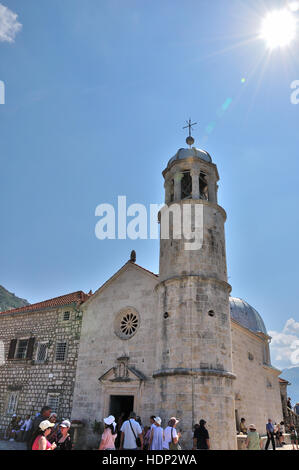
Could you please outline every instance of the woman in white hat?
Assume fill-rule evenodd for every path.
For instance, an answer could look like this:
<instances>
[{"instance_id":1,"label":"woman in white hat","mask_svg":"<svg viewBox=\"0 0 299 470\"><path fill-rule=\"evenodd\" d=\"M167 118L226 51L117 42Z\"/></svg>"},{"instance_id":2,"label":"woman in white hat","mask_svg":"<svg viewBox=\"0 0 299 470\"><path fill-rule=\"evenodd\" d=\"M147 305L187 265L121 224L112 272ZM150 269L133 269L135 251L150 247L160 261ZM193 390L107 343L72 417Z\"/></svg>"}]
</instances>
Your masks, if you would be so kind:
<instances>
[{"instance_id":1,"label":"woman in white hat","mask_svg":"<svg viewBox=\"0 0 299 470\"><path fill-rule=\"evenodd\" d=\"M68 432L71 426L71 424L69 420L63 420L60 425L59 428L59 433L58 433L56 442L57 444L57 450L72 450L73 445L72 442L71 438Z\"/></svg>"},{"instance_id":2,"label":"woman in white hat","mask_svg":"<svg viewBox=\"0 0 299 470\"><path fill-rule=\"evenodd\" d=\"M103 419L105 428L102 437L99 448L99 450L115 450L115 440L117 436L116 428L116 424L114 416L111 415L106 418Z\"/></svg>"},{"instance_id":3,"label":"woman in white hat","mask_svg":"<svg viewBox=\"0 0 299 470\"><path fill-rule=\"evenodd\" d=\"M52 423L48 420L44 420L39 424L39 428L38 429L33 437L33 441L32 450L53 450L57 447L55 443L51 444L47 439L47 437L51 432L51 430L54 425L54 423Z\"/></svg>"},{"instance_id":4,"label":"woman in white hat","mask_svg":"<svg viewBox=\"0 0 299 470\"><path fill-rule=\"evenodd\" d=\"M155 426L152 426L149 446L150 450L163 450L163 430L161 426L162 421L160 417L156 417L155 416L154 421Z\"/></svg>"},{"instance_id":5,"label":"woman in white hat","mask_svg":"<svg viewBox=\"0 0 299 470\"><path fill-rule=\"evenodd\" d=\"M245 444L248 450L261 450L262 448L262 441L259 434L256 430L256 426L254 424L250 424L249 426L249 430L247 434L247 438Z\"/></svg>"}]
</instances>

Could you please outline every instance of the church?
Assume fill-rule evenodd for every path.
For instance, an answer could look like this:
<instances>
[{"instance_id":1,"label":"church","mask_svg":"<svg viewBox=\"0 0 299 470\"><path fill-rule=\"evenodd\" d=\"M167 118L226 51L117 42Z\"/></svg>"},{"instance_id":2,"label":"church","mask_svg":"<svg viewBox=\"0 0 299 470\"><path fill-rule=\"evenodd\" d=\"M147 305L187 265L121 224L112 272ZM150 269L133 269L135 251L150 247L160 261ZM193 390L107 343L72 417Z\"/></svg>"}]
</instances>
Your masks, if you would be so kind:
<instances>
[{"instance_id":1,"label":"church","mask_svg":"<svg viewBox=\"0 0 299 470\"><path fill-rule=\"evenodd\" d=\"M203 418L207 423L212 449L236 449L238 425L243 416L248 424L255 423L259 433L265 434L266 420L281 421L286 407L286 381L278 377L281 372L271 365L269 347L270 339L260 314L244 300L230 297L231 287L228 282L224 225L226 220L226 212L218 203L217 193L219 177L217 168L208 152L193 146L194 139L189 135L186 148L180 148L168 162L164 171L165 204L159 213L160 229L160 253L159 274L155 274L136 264L136 253L132 252L129 260L93 294L80 291L0 313L0 343L4 360L0 364L0 437L4 437L13 414L34 416L46 404L62 418L71 418L76 437L76 448L83 449L98 447L99 434L94 433L95 421L100 422L111 413L117 418L134 410L146 425L153 414L162 418L163 427L173 415L180 420L178 427L182 434L181 443L184 449L192 449L192 428ZM200 244L189 247L185 238L177 236L177 223L183 219L190 208L190 228L200 230Z\"/></svg>"},{"instance_id":2,"label":"church","mask_svg":"<svg viewBox=\"0 0 299 470\"><path fill-rule=\"evenodd\" d=\"M265 425L269 417L277 422L283 419L279 377L280 371L271 365L269 347L270 339L260 314L244 300L230 297L231 287L228 282L224 225L226 220L226 212L218 203L217 193L219 177L217 168L209 153L193 146L194 141L190 134L186 141L189 147L180 149L169 160L163 173L165 193L165 206L171 214L174 207L183 209L188 205L192 214L192 227L202 226L202 243L198 249L187 250L184 239L175 237L174 217L169 219L169 237L160 238L160 259L158 276L137 264L135 254L109 279L80 306L83 312L73 397L72 418L86 423L79 436L80 448L88 448L94 439L92 428L94 421L113 413L117 418L123 412L135 411L147 425L152 414L160 415L164 427L172 415L181 420L177 428L181 431L183 448L192 448L192 428L202 418L206 421L212 449L237 449L237 428L241 417L245 417L247 424L256 423L258 433L265 434ZM163 233L165 220L160 214L160 232Z\"/></svg>"}]
</instances>

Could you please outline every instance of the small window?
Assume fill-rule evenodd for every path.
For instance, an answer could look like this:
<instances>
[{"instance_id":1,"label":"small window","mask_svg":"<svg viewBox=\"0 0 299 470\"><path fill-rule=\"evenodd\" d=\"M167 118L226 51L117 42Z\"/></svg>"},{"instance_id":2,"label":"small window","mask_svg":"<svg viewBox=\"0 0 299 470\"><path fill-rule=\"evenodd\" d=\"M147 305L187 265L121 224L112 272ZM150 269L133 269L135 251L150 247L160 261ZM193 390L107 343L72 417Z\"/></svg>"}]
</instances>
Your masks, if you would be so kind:
<instances>
[{"instance_id":1,"label":"small window","mask_svg":"<svg viewBox=\"0 0 299 470\"><path fill-rule=\"evenodd\" d=\"M58 414L59 408L59 401L60 395L58 394L53 394L49 393L47 397L47 407L48 405L51 409L51 412L54 413Z\"/></svg>"},{"instance_id":2,"label":"small window","mask_svg":"<svg viewBox=\"0 0 299 470\"><path fill-rule=\"evenodd\" d=\"M201 199L208 200L208 185L205 174L201 172L199 178L200 197Z\"/></svg>"},{"instance_id":3,"label":"small window","mask_svg":"<svg viewBox=\"0 0 299 470\"><path fill-rule=\"evenodd\" d=\"M36 361L39 362L44 362L46 360L47 352L47 343L40 343L38 347L36 358Z\"/></svg>"},{"instance_id":4,"label":"small window","mask_svg":"<svg viewBox=\"0 0 299 470\"><path fill-rule=\"evenodd\" d=\"M215 316L215 312L213 310L209 310L208 313L208 314L210 317L214 317Z\"/></svg>"},{"instance_id":5,"label":"small window","mask_svg":"<svg viewBox=\"0 0 299 470\"><path fill-rule=\"evenodd\" d=\"M28 345L28 339L21 339L23 340L18 340L15 358L18 359L22 359L26 358L27 349Z\"/></svg>"},{"instance_id":6,"label":"small window","mask_svg":"<svg viewBox=\"0 0 299 470\"><path fill-rule=\"evenodd\" d=\"M190 173L190 171L185 171L184 173L183 171L183 176L181 180L181 199L190 199L192 196L192 179Z\"/></svg>"},{"instance_id":7,"label":"small window","mask_svg":"<svg viewBox=\"0 0 299 470\"><path fill-rule=\"evenodd\" d=\"M174 180L172 179L170 183L170 202L173 202L174 200Z\"/></svg>"},{"instance_id":8,"label":"small window","mask_svg":"<svg viewBox=\"0 0 299 470\"><path fill-rule=\"evenodd\" d=\"M64 321L68 321L70 318L70 313L71 312L68 311L64 312L63 319Z\"/></svg>"},{"instance_id":9,"label":"small window","mask_svg":"<svg viewBox=\"0 0 299 470\"><path fill-rule=\"evenodd\" d=\"M7 414L12 414L16 413L17 410L18 398L19 393L17 392L12 392L9 397L8 401Z\"/></svg>"},{"instance_id":10,"label":"small window","mask_svg":"<svg viewBox=\"0 0 299 470\"><path fill-rule=\"evenodd\" d=\"M56 349L56 361L64 361L66 357L66 351L67 343L65 342L57 342Z\"/></svg>"}]
</instances>

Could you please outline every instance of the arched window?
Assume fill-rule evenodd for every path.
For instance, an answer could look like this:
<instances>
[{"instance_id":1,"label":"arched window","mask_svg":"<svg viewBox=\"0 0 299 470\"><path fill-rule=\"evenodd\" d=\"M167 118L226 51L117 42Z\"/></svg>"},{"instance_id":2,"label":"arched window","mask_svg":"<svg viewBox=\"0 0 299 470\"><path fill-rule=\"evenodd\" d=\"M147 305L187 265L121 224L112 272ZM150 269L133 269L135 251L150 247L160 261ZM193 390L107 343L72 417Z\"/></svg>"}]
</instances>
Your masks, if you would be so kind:
<instances>
[{"instance_id":1,"label":"arched window","mask_svg":"<svg viewBox=\"0 0 299 470\"><path fill-rule=\"evenodd\" d=\"M199 183L200 195L200 199L208 200L208 185L205 174L201 172L199 176Z\"/></svg>"},{"instance_id":2,"label":"arched window","mask_svg":"<svg viewBox=\"0 0 299 470\"><path fill-rule=\"evenodd\" d=\"M174 182L173 178L170 182L169 189L170 193L169 191L169 196L170 202L173 202L174 200Z\"/></svg>"},{"instance_id":3,"label":"arched window","mask_svg":"<svg viewBox=\"0 0 299 470\"><path fill-rule=\"evenodd\" d=\"M190 171L185 171L181 174L183 175L181 181L181 199L188 199L192 197L192 179L190 173Z\"/></svg>"}]
</instances>

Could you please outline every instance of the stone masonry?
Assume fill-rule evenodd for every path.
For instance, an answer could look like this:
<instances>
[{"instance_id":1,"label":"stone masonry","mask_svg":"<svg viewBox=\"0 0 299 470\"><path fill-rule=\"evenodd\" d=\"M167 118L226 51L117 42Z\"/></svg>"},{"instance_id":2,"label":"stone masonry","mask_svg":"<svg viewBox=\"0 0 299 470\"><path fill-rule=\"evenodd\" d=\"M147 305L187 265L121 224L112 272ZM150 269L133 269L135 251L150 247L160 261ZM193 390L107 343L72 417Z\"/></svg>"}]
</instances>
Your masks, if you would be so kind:
<instances>
[{"instance_id":1,"label":"stone masonry","mask_svg":"<svg viewBox=\"0 0 299 470\"><path fill-rule=\"evenodd\" d=\"M24 418L27 414L34 416L44 405L54 403L57 407L57 413L62 418L69 418L71 414L74 385L82 320L81 303L89 297L81 291L37 304L0 313L0 340L4 348L4 362L0 366L0 431L2 436L11 420L12 414L16 413ZM61 350L57 352L58 342L66 345ZM24 348L20 350L20 343L23 339ZM41 351L40 343L44 344Z\"/></svg>"}]
</instances>

